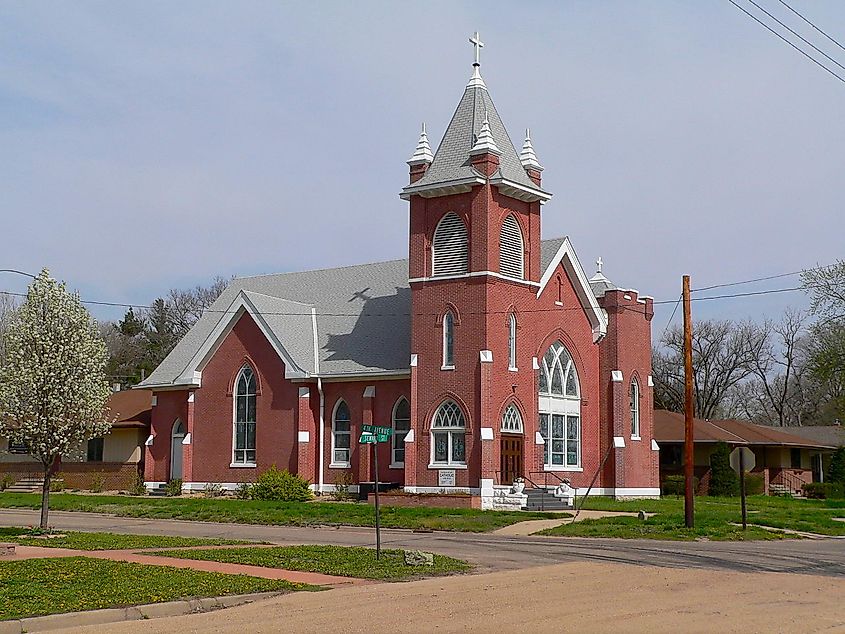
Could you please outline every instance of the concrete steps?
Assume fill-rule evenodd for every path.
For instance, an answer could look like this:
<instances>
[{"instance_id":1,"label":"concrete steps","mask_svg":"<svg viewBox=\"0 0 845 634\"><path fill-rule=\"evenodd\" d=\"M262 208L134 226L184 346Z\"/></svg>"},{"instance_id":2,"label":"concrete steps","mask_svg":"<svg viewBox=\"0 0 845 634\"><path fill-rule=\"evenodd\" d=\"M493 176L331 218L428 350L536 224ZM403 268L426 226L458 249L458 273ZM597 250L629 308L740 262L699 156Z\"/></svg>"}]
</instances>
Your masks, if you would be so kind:
<instances>
[{"instance_id":1,"label":"concrete steps","mask_svg":"<svg viewBox=\"0 0 845 634\"><path fill-rule=\"evenodd\" d=\"M42 491L43 483L43 479L37 478L24 478L17 481L13 484L5 489L6 492L15 493L39 493Z\"/></svg>"},{"instance_id":2,"label":"concrete steps","mask_svg":"<svg viewBox=\"0 0 845 634\"><path fill-rule=\"evenodd\" d=\"M537 489L525 489L524 492L528 497L527 505L524 510L533 511L567 510L573 508L565 504L562 499L555 497L551 491L539 488Z\"/></svg>"}]
</instances>

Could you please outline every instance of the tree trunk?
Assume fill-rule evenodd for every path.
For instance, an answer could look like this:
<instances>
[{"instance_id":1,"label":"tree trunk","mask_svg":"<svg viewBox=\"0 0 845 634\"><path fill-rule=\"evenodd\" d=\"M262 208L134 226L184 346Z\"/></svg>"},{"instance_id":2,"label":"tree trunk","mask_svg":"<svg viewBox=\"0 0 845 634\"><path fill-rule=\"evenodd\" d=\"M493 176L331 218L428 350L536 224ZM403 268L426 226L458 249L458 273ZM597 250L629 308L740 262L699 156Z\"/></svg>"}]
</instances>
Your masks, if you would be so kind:
<instances>
[{"instance_id":1,"label":"tree trunk","mask_svg":"<svg viewBox=\"0 0 845 634\"><path fill-rule=\"evenodd\" d=\"M48 526L49 496L50 492L51 472L52 470L51 465L45 467L42 491L41 512L40 527L46 530Z\"/></svg>"}]
</instances>

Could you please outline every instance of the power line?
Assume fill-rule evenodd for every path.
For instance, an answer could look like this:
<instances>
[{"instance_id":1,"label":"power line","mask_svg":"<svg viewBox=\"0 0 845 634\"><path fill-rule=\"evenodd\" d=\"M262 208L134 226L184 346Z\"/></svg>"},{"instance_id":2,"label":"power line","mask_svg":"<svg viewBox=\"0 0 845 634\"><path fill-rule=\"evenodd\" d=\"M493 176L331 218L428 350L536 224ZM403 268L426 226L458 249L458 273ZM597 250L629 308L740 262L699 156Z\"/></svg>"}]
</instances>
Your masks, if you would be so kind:
<instances>
[{"instance_id":1,"label":"power line","mask_svg":"<svg viewBox=\"0 0 845 634\"><path fill-rule=\"evenodd\" d=\"M824 288L823 284L802 286L731 294L727 294L704 297L695 297L690 300L694 302L747 297L805 290L809 288ZM315 312L318 317L397 317L420 316L434 316L442 313L421 313L401 312L367 313ZM531 309L524 309L517 312L524 314L573 311L584 311L581 305L573 307L562 307ZM105 302L89 300L79 300L83 303L103 306L151 309L151 306L113 302ZM261 315L274 316L289 316L310 317L312 312L289 312L261 311ZM461 311L466 315L481 315L510 314L510 310L502 311ZM202 313L234 314L238 311L215 309L207 308ZM677 304L677 300L652 300L653 305ZM26 294L0 290L0 294L21 297L25 298ZM617 307L631 312L640 313L644 312L625 306Z\"/></svg>"},{"instance_id":2,"label":"power line","mask_svg":"<svg viewBox=\"0 0 845 634\"><path fill-rule=\"evenodd\" d=\"M678 308L683 298L683 294L679 295L679 296L671 315L665 327L664 328L658 341L662 341L669 327L670 326Z\"/></svg>"},{"instance_id":3,"label":"power line","mask_svg":"<svg viewBox=\"0 0 845 634\"><path fill-rule=\"evenodd\" d=\"M782 4L821 34L834 43L842 49L845 50L845 48L842 44L819 27L783 0L778 0Z\"/></svg>"},{"instance_id":4,"label":"power line","mask_svg":"<svg viewBox=\"0 0 845 634\"><path fill-rule=\"evenodd\" d=\"M775 30L741 6L734 0L727 0L744 13L782 40L801 54L836 78L845 84L845 78L838 74L833 70L828 67Z\"/></svg>"},{"instance_id":5,"label":"power line","mask_svg":"<svg viewBox=\"0 0 845 634\"><path fill-rule=\"evenodd\" d=\"M845 70L845 67L836 60L817 47L790 27L777 18L764 8L759 5L755 0L746 0L748 1L776 22L785 28L790 32L826 58L844 70Z\"/></svg>"},{"instance_id":6,"label":"power line","mask_svg":"<svg viewBox=\"0 0 845 634\"><path fill-rule=\"evenodd\" d=\"M693 289L691 292L700 292L714 289L741 285L793 276L803 274L804 270L785 273L756 278L748 280L713 285L705 287Z\"/></svg>"}]
</instances>

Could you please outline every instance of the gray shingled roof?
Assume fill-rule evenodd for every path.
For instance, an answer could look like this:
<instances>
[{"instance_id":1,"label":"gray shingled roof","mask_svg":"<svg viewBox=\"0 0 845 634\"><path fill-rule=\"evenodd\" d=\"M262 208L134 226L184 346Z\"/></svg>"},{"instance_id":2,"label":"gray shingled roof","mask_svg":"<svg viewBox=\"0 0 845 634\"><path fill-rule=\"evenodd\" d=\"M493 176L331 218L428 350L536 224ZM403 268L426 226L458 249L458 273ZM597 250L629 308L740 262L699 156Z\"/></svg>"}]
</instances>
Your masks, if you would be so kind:
<instances>
[{"instance_id":1,"label":"gray shingled roof","mask_svg":"<svg viewBox=\"0 0 845 634\"><path fill-rule=\"evenodd\" d=\"M481 176L471 165L469 152L474 144L483 122L486 111L494 140L501 151L499 171L492 178L501 177L517 183L533 190L539 189L528 176L520 161L518 154L496 109L487 89L475 86L467 86L434 156L433 161L423 177L408 188L417 189L469 178Z\"/></svg>"},{"instance_id":2,"label":"gray shingled roof","mask_svg":"<svg viewBox=\"0 0 845 634\"><path fill-rule=\"evenodd\" d=\"M233 316L230 309L241 293L254 307L266 327L300 370L308 373L334 376L407 371L410 357L411 304L407 259L346 267L241 278L235 279L151 375L138 388L176 384L194 358L215 330ZM545 271L565 238L558 238L541 242L541 269ZM316 314L319 369L315 367L312 307Z\"/></svg>"}]
</instances>

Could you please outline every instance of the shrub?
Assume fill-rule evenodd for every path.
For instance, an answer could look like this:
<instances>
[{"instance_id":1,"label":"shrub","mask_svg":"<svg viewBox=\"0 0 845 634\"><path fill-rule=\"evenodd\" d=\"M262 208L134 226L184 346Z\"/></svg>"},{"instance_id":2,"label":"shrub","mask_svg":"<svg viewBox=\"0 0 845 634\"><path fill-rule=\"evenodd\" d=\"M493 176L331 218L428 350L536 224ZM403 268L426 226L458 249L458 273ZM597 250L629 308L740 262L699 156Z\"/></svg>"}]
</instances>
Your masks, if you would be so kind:
<instances>
[{"instance_id":1,"label":"shrub","mask_svg":"<svg viewBox=\"0 0 845 634\"><path fill-rule=\"evenodd\" d=\"M829 471L827 475L828 482L833 483L837 483L845 485L845 447L839 447L834 453L831 461Z\"/></svg>"},{"instance_id":2,"label":"shrub","mask_svg":"<svg viewBox=\"0 0 845 634\"><path fill-rule=\"evenodd\" d=\"M334 481L334 489L331 493L332 499L336 501L345 501L349 499L349 488L353 481L351 473L347 471L342 471L335 476Z\"/></svg>"},{"instance_id":3,"label":"shrub","mask_svg":"<svg viewBox=\"0 0 845 634\"><path fill-rule=\"evenodd\" d=\"M140 473L136 472L133 479L132 483L130 485L129 492L131 495L135 495L139 496L146 495L147 491L144 479Z\"/></svg>"},{"instance_id":4,"label":"shrub","mask_svg":"<svg viewBox=\"0 0 845 634\"><path fill-rule=\"evenodd\" d=\"M90 491L96 493L100 493L104 491L105 487L105 478L103 472L97 472L92 475L91 482Z\"/></svg>"},{"instance_id":5,"label":"shrub","mask_svg":"<svg viewBox=\"0 0 845 634\"><path fill-rule=\"evenodd\" d=\"M50 481L50 492L60 492L64 490L65 486L63 478L58 474Z\"/></svg>"},{"instance_id":6,"label":"shrub","mask_svg":"<svg viewBox=\"0 0 845 634\"><path fill-rule=\"evenodd\" d=\"M15 481L14 477L10 474L5 474L0 481L0 492L8 488L13 485Z\"/></svg>"},{"instance_id":7,"label":"shrub","mask_svg":"<svg viewBox=\"0 0 845 634\"><path fill-rule=\"evenodd\" d=\"M683 496L685 493L685 479L683 475L668 475L664 480L661 486L663 496L664 495L672 495ZM697 491L699 483L699 479L697 477L693 477L693 492Z\"/></svg>"},{"instance_id":8,"label":"shrub","mask_svg":"<svg viewBox=\"0 0 845 634\"><path fill-rule=\"evenodd\" d=\"M274 466L260 475L251 490L252 499L261 500L284 501L295 501L300 502L310 500L312 496L308 481L297 475L292 474L285 470L280 471Z\"/></svg>"},{"instance_id":9,"label":"shrub","mask_svg":"<svg viewBox=\"0 0 845 634\"><path fill-rule=\"evenodd\" d=\"M246 500L251 499L252 495L252 485L248 483L242 483L236 488L235 495L238 499Z\"/></svg>"},{"instance_id":10,"label":"shrub","mask_svg":"<svg viewBox=\"0 0 845 634\"><path fill-rule=\"evenodd\" d=\"M224 494L224 492L221 484L217 483L206 483L206 484L203 490L203 494L205 498L213 498L222 497Z\"/></svg>"},{"instance_id":11,"label":"shrub","mask_svg":"<svg viewBox=\"0 0 845 634\"><path fill-rule=\"evenodd\" d=\"M803 486L803 492L806 497L813 499L841 499L845 498L845 485L840 483L826 482L823 483L816 482L812 483L805 483Z\"/></svg>"},{"instance_id":12,"label":"shrub","mask_svg":"<svg viewBox=\"0 0 845 634\"><path fill-rule=\"evenodd\" d=\"M171 479L165 487L165 495L168 497L174 497L182 495L182 489L183 481L180 479Z\"/></svg>"},{"instance_id":13,"label":"shrub","mask_svg":"<svg viewBox=\"0 0 845 634\"><path fill-rule=\"evenodd\" d=\"M711 496L725 496L730 497L739 495L739 481L738 476L733 470L730 465L730 449L727 444L723 442L719 442L710 457L710 465L711 469L708 494Z\"/></svg>"}]
</instances>

